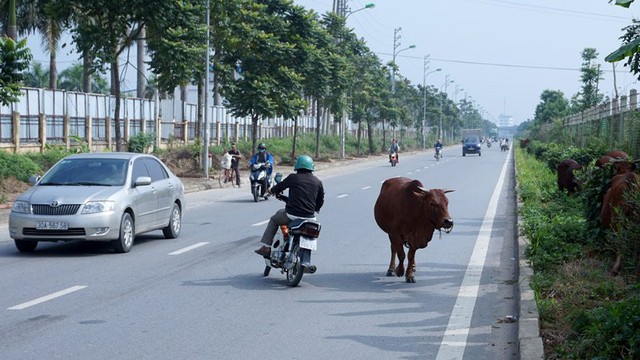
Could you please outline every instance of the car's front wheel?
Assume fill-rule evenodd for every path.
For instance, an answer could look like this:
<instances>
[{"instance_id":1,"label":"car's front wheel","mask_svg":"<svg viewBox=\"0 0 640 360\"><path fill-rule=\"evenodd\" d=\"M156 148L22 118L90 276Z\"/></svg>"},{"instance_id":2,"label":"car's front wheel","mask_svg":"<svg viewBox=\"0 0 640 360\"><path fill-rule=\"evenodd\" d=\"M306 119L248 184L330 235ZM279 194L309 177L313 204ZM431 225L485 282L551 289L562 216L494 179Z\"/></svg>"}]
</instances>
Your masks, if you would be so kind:
<instances>
[{"instance_id":1,"label":"car's front wheel","mask_svg":"<svg viewBox=\"0 0 640 360\"><path fill-rule=\"evenodd\" d=\"M120 227L120 234L118 239L112 242L114 250L119 253L125 253L130 251L133 245L135 230L135 226L134 221L130 213L124 213L121 220Z\"/></svg>"},{"instance_id":2,"label":"car's front wheel","mask_svg":"<svg viewBox=\"0 0 640 360\"><path fill-rule=\"evenodd\" d=\"M38 242L38 241L25 240L14 240L16 248L21 252L26 253L32 252L36 249Z\"/></svg>"},{"instance_id":3,"label":"car's front wheel","mask_svg":"<svg viewBox=\"0 0 640 360\"><path fill-rule=\"evenodd\" d=\"M180 207L175 202L172 209L168 226L162 229L165 238L169 239L173 239L178 237L180 233L181 227L181 212Z\"/></svg>"}]
</instances>

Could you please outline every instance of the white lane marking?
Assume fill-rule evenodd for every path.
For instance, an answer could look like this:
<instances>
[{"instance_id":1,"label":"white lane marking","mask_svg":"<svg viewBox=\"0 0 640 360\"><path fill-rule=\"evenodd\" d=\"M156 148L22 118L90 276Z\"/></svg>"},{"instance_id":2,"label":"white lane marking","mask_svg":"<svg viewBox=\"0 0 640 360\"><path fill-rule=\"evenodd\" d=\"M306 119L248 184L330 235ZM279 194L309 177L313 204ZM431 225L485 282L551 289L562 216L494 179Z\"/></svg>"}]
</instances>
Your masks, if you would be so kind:
<instances>
[{"instance_id":1,"label":"white lane marking","mask_svg":"<svg viewBox=\"0 0 640 360\"><path fill-rule=\"evenodd\" d=\"M178 255L189 251L194 249L198 248L207 244L209 244L209 242L200 242L193 245L177 250L168 254L169 255Z\"/></svg>"},{"instance_id":2,"label":"white lane marking","mask_svg":"<svg viewBox=\"0 0 640 360\"><path fill-rule=\"evenodd\" d=\"M371 186L365 186L361 188L361 190L365 190L371 188Z\"/></svg>"},{"instance_id":3,"label":"white lane marking","mask_svg":"<svg viewBox=\"0 0 640 360\"><path fill-rule=\"evenodd\" d=\"M436 359L462 359L467 345L467 340L471 321L479 290L479 286L485 262L490 240L490 236L494 221L498 202L505 177L507 167L511 154L509 153L504 164L499 178L493 193L482 223L470 260L457 296L456 302L453 308L447 328L445 332L437 354Z\"/></svg>"},{"instance_id":4,"label":"white lane marking","mask_svg":"<svg viewBox=\"0 0 640 360\"><path fill-rule=\"evenodd\" d=\"M405 174L409 175L413 174L413 172L409 171L411 172L408 172Z\"/></svg>"},{"instance_id":5,"label":"white lane marking","mask_svg":"<svg viewBox=\"0 0 640 360\"><path fill-rule=\"evenodd\" d=\"M254 227L263 225L269 222L269 220L266 220L264 221L252 224L251 226L255 226Z\"/></svg>"},{"instance_id":6,"label":"white lane marking","mask_svg":"<svg viewBox=\"0 0 640 360\"><path fill-rule=\"evenodd\" d=\"M348 194L340 194L342 195L338 195L337 198L343 198L348 196Z\"/></svg>"},{"instance_id":7,"label":"white lane marking","mask_svg":"<svg viewBox=\"0 0 640 360\"><path fill-rule=\"evenodd\" d=\"M21 310L41 303L60 297L79 290L86 288L88 286L83 286L77 285L79 286L73 286L69 288L47 295L28 302L23 303L9 308L6 310Z\"/></svg>"}]
</instances>

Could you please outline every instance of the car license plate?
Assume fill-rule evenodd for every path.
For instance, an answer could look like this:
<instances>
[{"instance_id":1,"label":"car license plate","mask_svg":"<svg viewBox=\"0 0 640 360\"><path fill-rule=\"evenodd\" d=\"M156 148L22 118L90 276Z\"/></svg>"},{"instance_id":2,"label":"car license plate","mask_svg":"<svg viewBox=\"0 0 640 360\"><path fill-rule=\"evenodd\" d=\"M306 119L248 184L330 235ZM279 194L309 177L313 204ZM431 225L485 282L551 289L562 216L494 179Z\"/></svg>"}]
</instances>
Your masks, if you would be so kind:
<instances>
[{"instance_id":1,"label":"car license plate","mask_svg":"<svg viewBox=\"0 0 640 360\"><path fill-rule=\"evenodd\" d=\"M315 251L316 249L317 251L317 241L314 239L308 239L301 237L300 240L300 247L303 248Z\"/></svg>"},{"instance_id":2,"label":"car license plate","mask_svg":"<svg viewBox=\"0 0 640 360\"><path fill-rule=\"evenodd\" d=\"M68 228L68 222L58 221L40 221L36 222L36 229L41 230L67 230Z\"/></svg>"}]
</instances>

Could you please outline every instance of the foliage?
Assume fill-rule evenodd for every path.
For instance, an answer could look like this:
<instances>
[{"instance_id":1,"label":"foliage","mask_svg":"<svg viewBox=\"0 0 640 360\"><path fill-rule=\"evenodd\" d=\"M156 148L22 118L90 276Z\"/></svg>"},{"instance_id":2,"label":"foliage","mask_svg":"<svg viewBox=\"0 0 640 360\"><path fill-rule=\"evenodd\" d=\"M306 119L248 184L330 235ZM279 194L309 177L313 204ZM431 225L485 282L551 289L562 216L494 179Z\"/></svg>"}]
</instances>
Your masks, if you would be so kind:
<instances>
[{"instance_id":1,"label":"foliage","mask_svg":"<svg viewBox=\"0 0 640 360\"><path fill-rule=\"evenodd\" d=\"M0 179L5 179L12 176L26 183L31 175L42 173L42 169L28 157L15 154L8 153L4 151L0 151Z\"/></svg>"},{"instance_id":2,"label":"foliage","mask_svg":"<svg viewBox=\"0 0 640 360\"><path fill-rule=\"evenodd\" d=\"M28 69L29 63L32 57L30 51L26 46L26 38L17 42L8 37L0 37L0 105L8 106L10 104L17 101L20 94L20 87L23 83L25 79L23 72Z\"/></svg>"},{"instance_id":3,"label":"foliage","mask_svg":"<svg viewBox=\"0 0 640 360\"><path fill-rule=\"evenodd\" d=\"M532 140L527 149L528 153L519 147L515 148L519 195L523 203L521 210L523 221L522 231L530 243L525 254L535 270L532 283L540 315L540 326L545 345L545 358L590 359L601 359L636 358L640 335L640 310L638 306L638 296L637 275L626 273L614 278L610 275L611 247L603 246L601 237L594 238L589 232L595 225L585 215L592 204L586 201L594 198L594 184L608 176L604 173L610 168L593 173L591 164L583 173L582 179L592 177L601 179L585 180L581 196L569 196L554 189L554 174L547 163L560 150L554 144L542 144ZM640 238L638 217L629 220L633 225L623 222L621 228L628 244L634 242L628 240ZM630 262L634 258L631 254L637 254L638 248L622 248ZM640 205L640 195L635 193L636 198L628 200ZM582 154L587 158L592 155L587 151ZM534 154L540 155L540 160L534 159Z\"/></svg>"},{"instance_id":4,"label":"foliage","mask_svg":"<svg viewBox=\"0 0 640 360\"><path fill-rule=\"evenodd\" d=\"M83 68L82 64L76 63L61 72L58 77L58 88L70 91L82 92L83 88ZM92 93L108 94L110 89L106 79L96 72L92 78L91 91Z\"/></svg>"},{"instance_id":5,"label":"foliage","mask_svg":"<svg viewBox=\"0 0 640 360\"><path fill-rule=\"evenodd\" d=\"M155 134L147 132L146 133L140 132L129 139L128 146L128 151L138 153L147 153L151 149L155 142Z\"/></svg>"},{"instance_id":6,"label":"foliage","mask_svg":"<svg viewBox=\"0 0 640 360\"><path fill-rule=\"evenodd\" d=\"M601 70L599 65L594 63L598 56L598 52L593 48L585 48L581 54L583 61L581 71L582 91L578 94L577 105L571 111L575 113L594 107L603 100L603 95L598 93L598 83L602 78L603 71Z\"/></svg>"},{"instance_id":7,"label":"foliage","mask_svg":"<svg viewBox=\"0 0 640 360\"><path fill-rule=\"evenodd\" d=\"M609 304L582 312L572 324L577 337L572 340L570 346L574 349L572 357L578 359L635 359L640 358L640 297L634 297L629 299Z\"/></svg>"}]
</instances>

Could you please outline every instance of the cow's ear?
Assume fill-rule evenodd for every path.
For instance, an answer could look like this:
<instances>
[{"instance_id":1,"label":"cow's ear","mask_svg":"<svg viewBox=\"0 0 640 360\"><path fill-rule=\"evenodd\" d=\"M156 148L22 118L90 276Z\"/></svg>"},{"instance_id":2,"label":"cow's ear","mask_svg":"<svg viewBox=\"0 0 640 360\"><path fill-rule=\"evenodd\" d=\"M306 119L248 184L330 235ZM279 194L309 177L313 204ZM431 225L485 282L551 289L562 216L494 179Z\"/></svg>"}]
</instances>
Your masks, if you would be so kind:
<instances>
[{"instance_id":1,"label":"cow's ear","mask_svg":"<svg viewBox=\"0 0 640 360\"><path fill-rule=\"evenodd\" d=\"M446 194L447 193L456 191L453 189L445 189L441 190Z\"/></svg>"}]
</instances>

